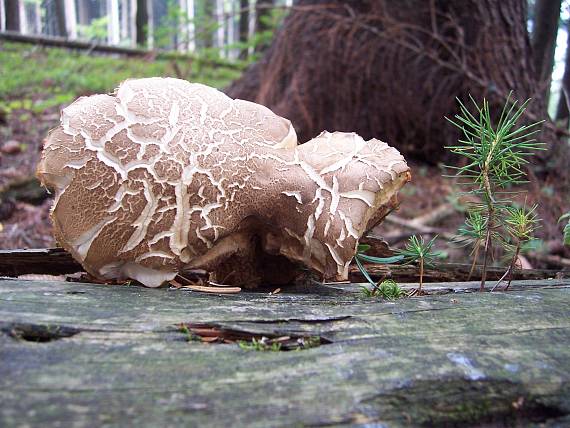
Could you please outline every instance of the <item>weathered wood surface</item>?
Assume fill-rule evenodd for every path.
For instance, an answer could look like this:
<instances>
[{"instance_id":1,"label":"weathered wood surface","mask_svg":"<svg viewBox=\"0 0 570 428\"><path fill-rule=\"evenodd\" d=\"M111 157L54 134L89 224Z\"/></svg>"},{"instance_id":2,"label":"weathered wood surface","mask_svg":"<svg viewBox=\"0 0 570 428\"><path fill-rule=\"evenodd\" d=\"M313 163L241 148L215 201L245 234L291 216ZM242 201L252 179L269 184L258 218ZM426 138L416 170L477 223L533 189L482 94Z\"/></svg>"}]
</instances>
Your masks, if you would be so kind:
<instances>
[{"instance_id":1,"label":"weathered wood surface","mask_svg":"<svg viewBox=\"0 0 570 428\"><path fill-rule=\"evenodd\" d=\"M0 401L0 426L255 426L312 426L378 424L373 426L478 426L487 423L497 426L566 426L570 425L570 281L516 282L514 291L503 293L454 293L388 302L363 297L355 286L299 288L278 294L254 293L220 296L178 290L59 282L0 280ZM246 351L234 344L208 344L189 340L176 326L182 322L204 323L222 330L240 331L246 335L285 335L318 336L332 343L311 349L287 352ZM477 284L432 284L429 290L472 289Z\"/></svg>"}]
</instances>

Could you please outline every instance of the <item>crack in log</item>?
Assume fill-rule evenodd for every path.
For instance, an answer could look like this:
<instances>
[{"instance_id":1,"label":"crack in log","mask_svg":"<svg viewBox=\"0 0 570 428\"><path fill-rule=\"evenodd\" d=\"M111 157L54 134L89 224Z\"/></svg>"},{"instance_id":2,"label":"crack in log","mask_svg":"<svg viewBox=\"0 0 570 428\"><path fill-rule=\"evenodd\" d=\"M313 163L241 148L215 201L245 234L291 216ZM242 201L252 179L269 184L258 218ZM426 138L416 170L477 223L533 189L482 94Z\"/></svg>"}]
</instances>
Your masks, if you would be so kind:
<instances>
[{"instance_id":1,"label":"crack in log","mask_svg":"<svg viewBox=\"0 0 570 428\"><path fill-rule=\"evenodd\" d=\"M178 331L185 334L188 341L199 341L208 343L229 344L237 344L244 349L283 351L301 350L313 348L333 343L330 339L325 338L317 334L305 334L301 335L287 331L257 332L232 328L215 323L182 323L178 325Z\"/></svg>"},{"instance_id":2,"label":"crack in log","mask_svg":"<svg viewBox=\"0 0 570 428\"><path fill-rule=\"evenodd\" d=\"M265 324L293 323L294 322L305 324L316 324L327 323L345 320L352 317L349 315L344 315L344 316L321 318L308 319L294 318L287 318L267 320L260 319L256 320L245 320L225 321L225 323L242 323Z\"/></svg>"},{"instance_id":3,"label":"crack in log","mask_svg":"<svg viewBox=\"0 0 570 428\"><path fill-rule=\"evenodd\" d=\"M71 337L79 333L79 329L62 325L46 324L18 323L0 323L0 331L14 339L37 343L43 343Z\"/></svg>"}]
</instances>

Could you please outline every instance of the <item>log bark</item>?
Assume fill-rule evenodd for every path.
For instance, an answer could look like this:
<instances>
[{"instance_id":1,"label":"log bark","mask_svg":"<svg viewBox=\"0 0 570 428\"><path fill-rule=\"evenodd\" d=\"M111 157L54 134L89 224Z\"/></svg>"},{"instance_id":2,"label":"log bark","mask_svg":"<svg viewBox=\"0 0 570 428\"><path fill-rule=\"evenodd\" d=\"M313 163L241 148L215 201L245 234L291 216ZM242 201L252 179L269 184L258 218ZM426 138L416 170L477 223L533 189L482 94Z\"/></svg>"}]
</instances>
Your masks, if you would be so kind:
<instances>
[{"instance_id":1,"label":"log bark","mask_svg":"<svg viewBox=\"0 0 570 428\"><path fill-rule=\"evenodd\" d=\"M570 420L570 326L567 314L570 297L569 286L552 281L550 286L538 288L523 287L509 293L460 293L387 302L363 297L358 287L300 287L293 293L244 293L222 296L175 290L42 281L0 281L0 425L4 427L29 426L55 427L60 426L89 427L96 425L123 426L355 426L368 425L398 427L421 426L568 426ZM279 340L294 345L276 352L253 351L235 341L253 338ZM311 346L301 348L293 344L300 339Z\"/></svg>"},{"instance_id":2,"label":"log bark","mask_svg":"<svg viewBox=\"0 0 570 428\"><path fill-rule=\"evenodd\" d=\"M8 276L13 277L30 274L46 274L55 275L77 273L84 269L64 250L60 248L47 248L45 249L15 250L0 250L0 276ZM419 276L418 266L412 265L381 265L364 263L366 268L373 279L378 280L389 278L401 282L410 282L417 281ZM448 263L438 263L437 265L426 270L424 276L425 282L460 281L465 281L469 279L470 264ZM566 278L570 277L568 266L558 265L559 269L535 269L515 270L514 278L518 280L533 279L537 280L557 277ZM488 279L497 280L504 274L505 268L491 267L488 270ZM366 281L356 266L351 266L349 278L353 281ZM384 248L380 247L380 252L375 253L370 250L371 254L382 257L393 256L393 252L383 254ZM475 280L481 278L481 270L478 265L471 278ZM372 246L374 241L368 241Z\"/></svg>"}]
</instances>

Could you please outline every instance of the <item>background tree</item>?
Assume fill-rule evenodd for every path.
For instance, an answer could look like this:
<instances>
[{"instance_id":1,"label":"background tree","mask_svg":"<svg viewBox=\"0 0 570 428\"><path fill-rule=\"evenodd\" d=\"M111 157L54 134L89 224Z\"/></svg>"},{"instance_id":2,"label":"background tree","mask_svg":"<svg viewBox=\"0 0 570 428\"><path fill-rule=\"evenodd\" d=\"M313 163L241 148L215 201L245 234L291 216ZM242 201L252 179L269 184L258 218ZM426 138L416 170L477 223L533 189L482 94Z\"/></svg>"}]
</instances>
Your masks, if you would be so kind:
<instances>
[{"instance_id":1,"label":"background tree","mask_svg":"<svg viewBox=\"0 0 570 428\"><path fill-rule=\"evenodd\" d=\"M552 71L553 67L561 5L561 0L536 0L534 14L532 37L532 50L534 66L537 80L543 85L547 100L550 90L550 86Z\"/></svg>"},{"instance_id":2,"label":"background tree","mask_svg":"<svg viewBox=\"0 0 570 428\"><path fill-rule=\"evenodd\" d=\"M240 49L239 59L244 60L248 57L248 47L247 47L249 36L249 0L240 0L239 3L240 7L239 20L239 41L242 46L241 51Z\"/></svg>"},{"instance_id":3,"label":"background tree","mask_svg":"<svg viewBox=\"0 0 570 428\"><path fill-rule=\"evenodd\" d=\"M469 93L478 101L485 97L490 103L491 111L498 111L510 90L520 99L533 98L533 103L525 118L530 121L546 117L546 99L543 86L536 76L527 25L527 0L467 0L459 2L447 0L404 0L397 2L378 0L299 0L263 57L226 91L230 96L252 100L266 105L279 114L292 119L302 142L325 130L355 131L367 138L375 137L387 140L409 156L435 162L442 158L444 146L456 140L458 135L442 118L456 112L455 98L466 99ZM559 143L550 123L540 137L550 143L549 157L543 160L544 171L562 168L567 160L568 146Z\"/></svg>"},{"instance_id":4,"label":"background tree","mask_svg":"<svg viewBox=\"0 0 570 428\"><path fill-rule=\"evenodd\" d=\"M570 20L565 21L565 26L567 34L567 44L565 56L565 63L564 72L562 80L560 97L557 108L556 119L565 121L566 126L568 126L569 113L568 104L570 100L570 30Z\"/></svg>"},{"instance_id":5,"label":"background tree","mask_svg":"<svg viewBox=\"0 0 570 428\"><path fill-rule=\"evenodd\" d=\"M5 18L6 22L5 28L9 31L20 31L20 0L0 0L0 1L4 1Z\"/></svg>"},{"instance_id":6,"label":"background tree","mask_svg":"<svg viewBox=\"0 0 570 428\"><path fill-rule=\"evenodd\" d=\"M255 30L256 34L262 34L267 31L271 30L270 22L272 9L274 6L274 0L256 0ZM260 52L266 49L268 44L266 43L257 43L255 47L255 52Z\"/></svg>"},{"instance_id":7,"label":"background tree","mask_svg":"<svg viewBox=\"0 0 570 428\"><path fill-rule=\"evenodd\" d=\"M148 23L149 19L148 8L147 0L137 0L136 21L136 41L137 45L145 47L147 46L148 38Z\"/></svg>"},{"instance_id":8,"label":"background tree","mask_svg":"<svg viewBox=\"0 0 570 428\"><path fill-rule=\"evenodd\" d=\"M55 14L56 21L56 29L57 35L63 37L67 37L66 15L65 10L65 4L62 0L53 2L53 6Z\"/></svg>"}]
</instances>

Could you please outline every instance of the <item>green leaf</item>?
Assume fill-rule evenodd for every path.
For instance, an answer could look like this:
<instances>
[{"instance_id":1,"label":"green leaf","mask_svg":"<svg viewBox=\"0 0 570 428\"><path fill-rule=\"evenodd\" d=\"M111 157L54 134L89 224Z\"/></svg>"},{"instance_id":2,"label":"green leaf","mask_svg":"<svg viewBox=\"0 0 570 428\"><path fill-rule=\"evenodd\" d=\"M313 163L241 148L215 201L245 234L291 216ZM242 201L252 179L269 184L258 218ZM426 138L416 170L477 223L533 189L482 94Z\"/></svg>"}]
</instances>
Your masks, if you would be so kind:
<instances>
[{"instance_id":1,"label":"green leaf","mask_svg":"<svg viewBox=\"0 0 570 428\"><path fill-rule=\"evenodd\" d=\"M376 282L372 279L364 266L359 260L358 257L355 257L355 261L360 271L369 283L374 287L376 287Z\"/></svg>"},{"instance_id":2,"label":"green leaf","mask_svg":"<svg viewBox=\"0 0 570 428\"><path fill-rule=\"evenodd\" d=\"M388 257L378 257L370 256L362 254L357 254L356 257L364 261L371 262L371 263L388 264L396 263L401 261L405 258L403 255L399 255Z\"/></svg>"}]
</instances>

